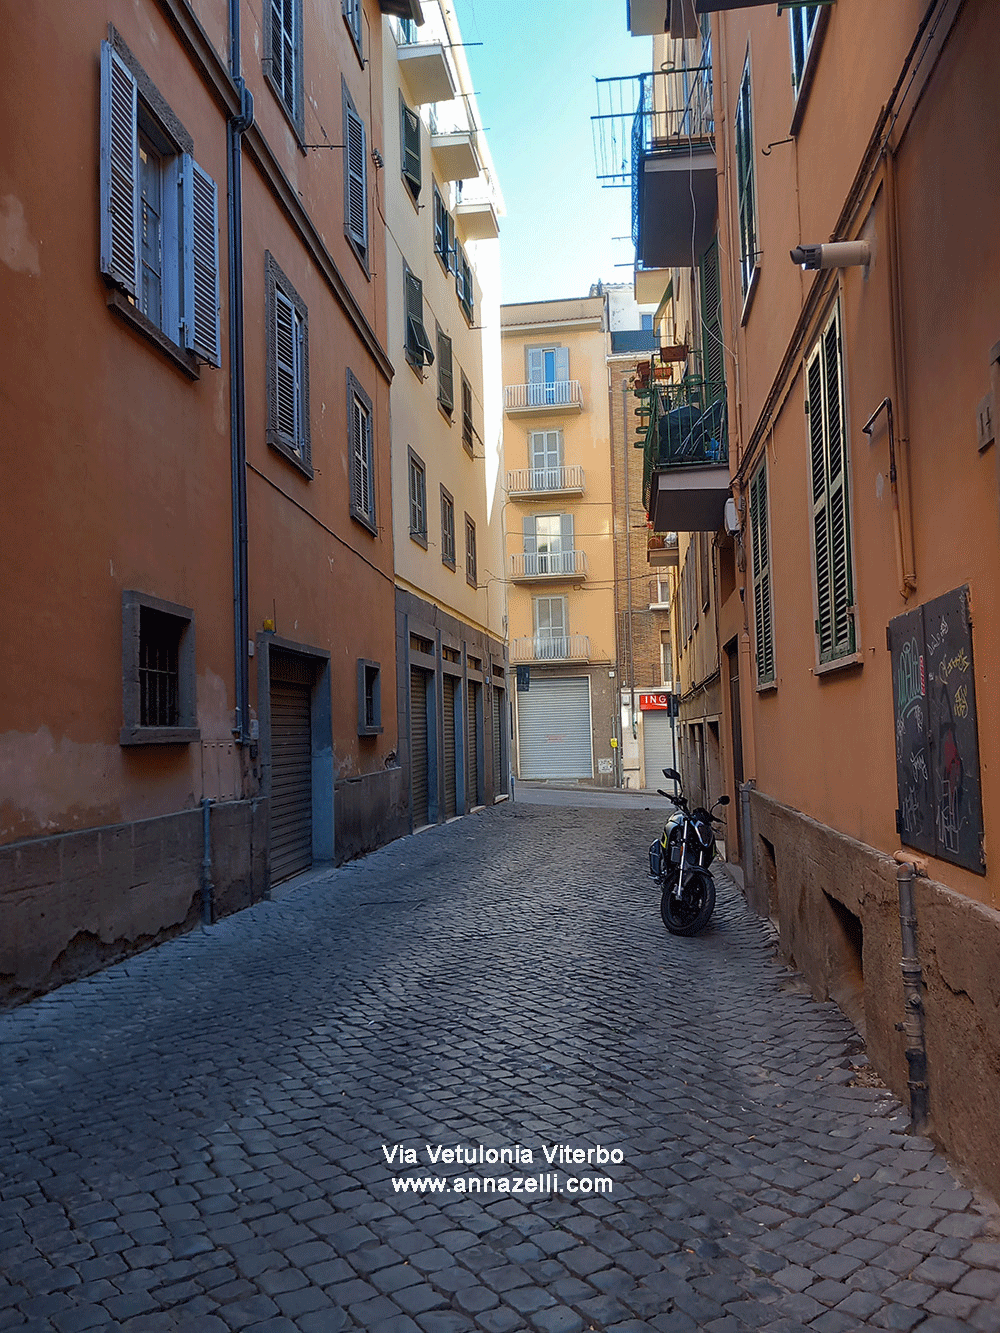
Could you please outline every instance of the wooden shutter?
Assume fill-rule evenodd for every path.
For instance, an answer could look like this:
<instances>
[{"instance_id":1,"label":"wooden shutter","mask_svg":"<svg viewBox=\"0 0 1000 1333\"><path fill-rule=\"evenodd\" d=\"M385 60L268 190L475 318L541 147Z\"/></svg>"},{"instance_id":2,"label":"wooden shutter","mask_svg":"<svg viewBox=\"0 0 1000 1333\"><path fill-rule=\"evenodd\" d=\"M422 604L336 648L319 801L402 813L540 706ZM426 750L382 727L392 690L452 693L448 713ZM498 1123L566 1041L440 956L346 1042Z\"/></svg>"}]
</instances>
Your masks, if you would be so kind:
<instances>
[{"instance_id":1,"label":"wooden shutter","mask_svg":"<svg viewBox=\"0 0 1000 1333\"><path fill-rule=\"evenodd\" d=\"M569 348L558 347L554 349L555 379L559 382L564 382L569 380Z\"/></svg>"},{"instance_id":2,"label":"wooden shutter","mask_svg":"<svg viewBox=\"0 0 1000 1333\"><path fill-rule=\"evenodd\" d=\"M544 383L544 348L529 348L527 353L528 383Z\"/></svg>"},{"instance_id":3,"label":"wooden shutter","mask_svg":"<svg viewBox=\"0 0 1000 1333\"><path fill-rule=\"evenodd\" d=\"M371 474L371 420L369 411L355 394L352 399L352 427L353 483L355 507L365 516L371 518L373 513Z\"/></svg>"},{"instance_id":4,"label":"wooden shutter","mask_svg":"<svg viewBox=\"0 0 1000 1333\"><path fill-rule=\"evenodd\" d=\"M560 518L561 540L561 548L564 553L574 552L574 519L572 514L562 514ZM572 569L572 558L567 556L566 570Z\"/></svg>"},{"instance_id":5,"label":"wooden shutter","mask_svg":"<svg viewBox=\"0 0 1000 1333\"><path fill-rule=\"evenodd\" d=\"M761 465L750 485L750 507L752 554L752 565L756 634L756 665L758 686L774 681L774 659L771 586L770 577L768 515L768 498L766 466Z\"/></svg>"},{"instance_id":6,"label":"wooden shutter","mask_svg":"<svg viewBox=\"0 0 1000 1333\"><path fill-rule=\"evenodd\" d=\"M274 291L275 428L284 442L294 449L299 449L298 429L298 375L296 312L291 302L278 288Z\"/></svg>"},{"instance_id":7,"label":"wooden shutter","mask_svg":"<svg viewBox=\"0 0 1000 1333\"><path fill-rule=\"evenodd\" d=\"M454 408L453 363L452 340L438 328L437 335L438 365L438 400L450 416Z\"/></svg>"},{"instance_id":8,"label":"wooden shutter","mask_svg":"<svg viewBox=\"0 0 1000 1333\"><path fill-rule=\"evenodd\" d=\"M368 239L365 126L351 105L345 103L346 160L346 223L348 234L361 250L367 254Z\"/></svg>"},{"instance_id":9,"label":"wooden shutter","mask_svg":"<svg viewBox=\"0 0 1000 1333\"><path fill-rule=\"evenodd\" d=\"M405 273L406 352L409 359L416 364L432 364L434 360L434 352L429 342L423 323L423 307L422 282L407 269Z\"/></svg>"},{"instance_id":10,"label":"wooden shutter","mask_svg":"<svg viewBox=\"0 0 1000 1333\"><path fill-rule=\"evenodd\" d=\"M102 42L100 179L101 183L101 271L134 296L138 294L140 225L139 211L137 105L137 86L134 77L108 42Z\"/></svg>"},{"instance_id":11,"label":"wooden shutter","mask_svg":"<svg viewBox=\"0 0 1000 1333\"><path fill-rule=\"evenodd\" d=\"M220 299L217 191L216 182L186 153L181 162L181 190L183 221L183 237L184 345L210 364L218 367L221 363Z\"/></svg>"},{"instance_id":12,"label":"wooden shutter","mask_svg":"<svg viewBox=\"0 0 1000 1333\"><path fill-rule=\"evenodd\" d=\"M526 572L533 572L537 550L537 538L536 521L534 516L525 516L522 521L523 525L523 547L525 556Z\"/></svg>"},{"instance_id":13,"label":"wooden shutter","mask_svg":"<svg viewBox=\"0 0 1000 1333\"><path fill-rule=\"evenodd\" d=\"M422 181L420 143L420 120L417 114L401 102L402 173L414 197L419 196Z\"/></svg>"},{"instance_id":14,"label":"wooden shutter","mask_svg":"<svg viewBox=\"0 0 1000 1333\"><path fill-rule=\"evenodd\" d=\"M850 522L839 310L836 312L818 341L807 363L807 380L814 551L817 598L816 630L820 663L831 661L854 653L853 582L850 553Z\"/></svg>"},{"instance_id":15,"label":"wooden shutter","mask_svg":"<svg viewBox=\"0 0 1000 1333\"><path fill-rule=\"evenodd\" d=\"M706 250L702 258L700 269L703 374L706 383L706 405L721 396L724 387L725 375L720 276L717 237Z\"/></svg>"}]
</instances>

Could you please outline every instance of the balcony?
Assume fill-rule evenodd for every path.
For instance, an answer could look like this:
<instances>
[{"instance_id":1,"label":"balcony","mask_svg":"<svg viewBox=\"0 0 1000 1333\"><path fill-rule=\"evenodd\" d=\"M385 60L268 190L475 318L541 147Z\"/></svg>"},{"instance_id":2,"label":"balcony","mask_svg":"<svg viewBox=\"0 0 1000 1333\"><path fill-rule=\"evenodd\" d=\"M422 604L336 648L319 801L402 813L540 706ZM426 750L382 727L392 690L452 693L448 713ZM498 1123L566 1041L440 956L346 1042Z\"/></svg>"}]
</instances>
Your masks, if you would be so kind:
<instances>
[{"instance_id":1,"label":"balcony","mask_svg":"<svg viewBox=\"0 0 1000 1333\"><path fill-rule=\"evenodd\" d=\"M445 132L437 132L432 129L430 144L438 165L438 179L446 181L476 179L481 173L481 164L477 149L475 132L456 130Z\"/></svg>"},{"instance_id":2,"label":"balcony","mask_svg":"<svg viewBox=\"0 0 1000 1333\"><path fill-rule=\"evenodd\" d=\"M576 549L559 551L539 552L517 552L511 555L511 579L515 582L580 582L587 578L587 560L584 552Z\"/></svg>"},{"instance_id":3,"label":"balcony","mask_svg":"<svg viewBox=\"0 0 1000 1333\"><path fill-rule=\"evenodd\" d=\"M700 64L628 77L598 80L598 114L592 118L598 181L607 186L630 186L632 193L632 219L638 269L693 268L715 232L717 188L711 58L707 45Z\"/></svg>"},{"instance_id":4,"label":"balcony","mask_svg":"<svg viewBox=\"0 0 1000 1333\"><path fill-rule=\"evenodd\" d=\"M549 468L532 468L512 470L507 473L507 490L511 499L549 498L555 495L583 494L585 479L584 469L579 466L561 466Z\"/></svg>"},{"instance_id":5,"label":"balcony","mask_svg":"<svg viewBox=\"0 0 1000 1333\"><path fill-rule=\"evenodd\" d=\"M500 233L499 219L494 203L488 199L479 200L460 200L453 209L455 218L460 224L461 234L468 240L497 239Z\"/></svg>"},{"instance_id":6,"label":"balcony","mask_svg":"<svg viewBox=\"0 0 1000 1333\"><path fill-rule=\"evenodd\" d=\"M540 382L506 386L504 392L506 412L510 415L540 413L553 414L579 413L583 408L581 387L578 381L562 380L564 381Z\"/></svg>"},{"instance_id":7,"label":"balcony","mask_svg":"<svg viewBox=\"0 0 1000 1333\"><path fill-rule=\"evenodd\" d=\"M642 381L647 387L638 392L640 421L644 421L644 496L650 521L657 533L715 531L722 525L730 483L728 461L727 408L724 385L689 377L678 384L663 385Z\"/></svg>"},{"instance_id":8,"label":"balcony","mask_svg":"<svg viewBox=\"0 0 1000 1333\"><path fill-rule=\"evenodd\" d=\"M590 636L575 634L553 637L538 635L515 638L510 642L510 660L515 663L534 662L544 663L551 662L587 662L591 659Z\"/></svg>"},{"instance_id":9,"label":"balcony","mask_svg":"<svg viewBox=\"0 0 1000 1333\"><path fill-rule=\"evenodd\" d=\"M444 46L439 42L414 42L400 45L397 52L400 70L406 81L411 103L415 105L430 104L453 100L457 92Z\"/></svg>"},{"instance_id":10,"label":"balcony","mask_svg":"<svg viewBox=\"0 0 1000 1333\"><path fill-rule=\"evenodd\" d=\"M649 565L656 568L676 568L679 564L679 550L677 532L659 533L651 532L648 537L647 552L647 557Z\"/></svg>"}]
</instances>

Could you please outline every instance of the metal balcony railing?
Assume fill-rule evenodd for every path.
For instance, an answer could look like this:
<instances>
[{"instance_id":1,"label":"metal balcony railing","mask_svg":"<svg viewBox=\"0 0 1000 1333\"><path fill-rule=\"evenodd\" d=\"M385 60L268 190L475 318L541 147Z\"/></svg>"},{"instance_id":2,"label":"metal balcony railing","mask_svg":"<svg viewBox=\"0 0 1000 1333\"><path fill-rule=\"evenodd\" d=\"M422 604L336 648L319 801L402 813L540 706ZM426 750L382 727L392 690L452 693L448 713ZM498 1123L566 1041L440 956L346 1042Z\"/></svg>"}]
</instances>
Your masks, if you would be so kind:
<instances>
[{"instance_id":1,"label":"metal balcony railing","mask_svg":"<svg viewBox=\"0 0 1000 1333\"><path fill-rule=\"evenodd\" d=\"M578 410L582 409L582 394L579 381L564 380L513 385L505 386L505 411L527 411L553 409L567 409Z\"/></svg>"},{"instance_id":2,"label":"metal balcony railing","mask_svg":"<svg viewBox=\"0 0 1000 1333\"><path fill-rule=\"evenodd\" d=\"M714 134L711 55L707 47L699 64L626 77L597 79L599 113L591 118L598 181L606 187L634 187L644 158L652 154L669 154L676 151L690 152L693 146L709 145Z\"/></svg>"},{"instance_id":3,"label":"metal balcony railing","mask_svg":"<svg viewBox=\"0 0 1000 1333\"><path fill-rule=\"evenodd\" d=\"M546 494L571 491L583 492L585 480L584 469L579 465L543 468L531 468L511 470L507 474L507 488L510 495Z\"/></svg>"},{"instance_id":4,"label":"metal balcony railing","mask_svg":"<svg viewBox=\"0 0 1000 1333\"><path fill-rule=\"evenodd\" d=\"M516 579L534 579L580 577L587 577L587 560L584 552L576 549L570 550L543 552L517 552L511 555L511 578Z\"/></svg>"},{"instance_id":5,"label":"metal balcony railing","mask_svg":"<svg viewBox=\"0 0 1000 1333\"><path fill-rule=\"evenodd\" d=\"M728 463L728 425L725 383L686 376L680 383L667 385L645 382L645 387L637 391L639 423L644 433L644 498L648 504L650 482L654 470Z\"/></svg>"},{"instance_id":6,"label":"metal balcony railing","mask_svg":"<svg viewBox=\"0 0 1000 1333\"><path fill-rule=\"evenodd\" d=\"M589 636L575 634L560 636L537 635L515 638L510 645L510 660L516 662L590 661L591 652Z\"/></svg>"}]
</instances>

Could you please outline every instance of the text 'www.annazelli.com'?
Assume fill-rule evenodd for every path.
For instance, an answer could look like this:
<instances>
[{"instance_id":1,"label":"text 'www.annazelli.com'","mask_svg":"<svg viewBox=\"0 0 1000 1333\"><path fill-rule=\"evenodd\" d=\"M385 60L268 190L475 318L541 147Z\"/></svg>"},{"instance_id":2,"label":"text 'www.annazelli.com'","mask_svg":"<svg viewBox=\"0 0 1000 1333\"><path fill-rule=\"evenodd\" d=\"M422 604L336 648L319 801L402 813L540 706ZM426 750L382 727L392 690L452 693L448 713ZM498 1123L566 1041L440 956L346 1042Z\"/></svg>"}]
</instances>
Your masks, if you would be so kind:
<instances>
[{"instance_id":1,"label":"text 'www.annazelli.com'","mask_svg":"<svg viewBox=\"0 0 1000 1333\"><path fill-rule=\"evenodd\" d=\"M605 1176L593 1176L575 1177L546 1172L533 1176L510 1176L494 1177L477 1175L446 1177L395 1177L391 1180L395 1193L436 1194L554 1194L561 1193L575 1195L612 1194L613 1180Z\"/></svg>"}]
</instances>

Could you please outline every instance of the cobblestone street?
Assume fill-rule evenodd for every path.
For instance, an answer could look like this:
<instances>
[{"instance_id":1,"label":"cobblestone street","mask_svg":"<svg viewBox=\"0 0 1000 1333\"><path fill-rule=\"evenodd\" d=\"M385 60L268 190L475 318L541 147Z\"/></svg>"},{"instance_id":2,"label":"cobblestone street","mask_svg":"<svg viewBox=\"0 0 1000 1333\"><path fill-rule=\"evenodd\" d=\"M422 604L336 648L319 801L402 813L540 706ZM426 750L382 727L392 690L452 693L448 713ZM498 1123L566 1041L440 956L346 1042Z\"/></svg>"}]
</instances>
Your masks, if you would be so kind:
<instances>
[{"instance_id":1,"label":"cobblestone street","mask_svg":"<svg viewBox=\"0 0 1000 1333\"><path fill-rule=\"evenodd\" d=\"M259 906L0 1016L3 1170L0 1179L0 1329L252 1330L256 1333L410 1333L743 1330L1000 1330L1000 1233L991 1203L960 1185L928 1141L906 1135L907 1113L883 1088L851 1086L860 1039L833 1004L815 1004L775 957L773 937L721 875L717 917L702 937L675 940L664 933L644 863L661 812L506 805L393 844L354 864L302 877ZM431 1164L427 1146L531 1149L532 1164ZM544 1148L621 1149L621 1163L548 1163ZM393 1179L445 1179L440 1196L393 1188ZM506 1179L510 1192L479 1190L469 1177ZM401 1161L395 1145L416 1150L416 1164Z\"/></svg>"}]
</instances>

